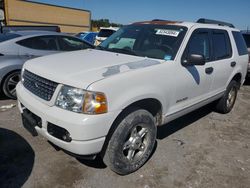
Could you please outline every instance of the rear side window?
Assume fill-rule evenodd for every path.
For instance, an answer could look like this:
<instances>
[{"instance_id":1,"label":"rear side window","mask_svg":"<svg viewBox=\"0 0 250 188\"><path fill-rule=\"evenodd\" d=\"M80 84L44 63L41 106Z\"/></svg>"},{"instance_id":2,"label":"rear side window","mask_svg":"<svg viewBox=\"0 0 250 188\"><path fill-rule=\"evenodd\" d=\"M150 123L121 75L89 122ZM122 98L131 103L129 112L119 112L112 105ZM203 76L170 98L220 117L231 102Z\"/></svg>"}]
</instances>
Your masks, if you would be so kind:
<instances>
[{"instance_id":1,"label":"rear side window","mask_svg":"<svg viewBox=\"0 0 250 188\"><path fill-rule=\"evenodd\" d=\"M250 33L248 34L243 34L243 36L245 40L247 47L248 48L250 48Z\"/></svg>"},{"instance_id":2,"label":"rear side window","mask_svg":"<svg viewBox=\"0 0 250 188\"><path fill-rule=\"evenodd\" d=\"M228 58L232 56L232 50L230 40L227 32L225 31L221 31L217 30L219 31L213 31L212 35L213 49L215 60L218 60Z\"/></svg>"},{"instance_id":3,"label":"rear side window","mask_svg":"<svg viewBox=\"0 0 250 188\"><path fill-rule=\"evenodd\" d=\"M25 47L33 49L40 50L56 51L58 50L57 39L57 37L55 36L41 36L37 37L34 37L22 40L17 42L17 44L18 44Z\"/></svg>"},{"instance_id":4,"label":"rear side window","mask_svg":"<svg viewBox=\"0 0 250 188\"><path fill-rule=\"evenodd\" d=\"M239 32L233 31L232 33L237 47L238 53L240 56L243 55L244 55L248 54L247 47L243 37L241 33Z\"/></svg>"}]
</instances>

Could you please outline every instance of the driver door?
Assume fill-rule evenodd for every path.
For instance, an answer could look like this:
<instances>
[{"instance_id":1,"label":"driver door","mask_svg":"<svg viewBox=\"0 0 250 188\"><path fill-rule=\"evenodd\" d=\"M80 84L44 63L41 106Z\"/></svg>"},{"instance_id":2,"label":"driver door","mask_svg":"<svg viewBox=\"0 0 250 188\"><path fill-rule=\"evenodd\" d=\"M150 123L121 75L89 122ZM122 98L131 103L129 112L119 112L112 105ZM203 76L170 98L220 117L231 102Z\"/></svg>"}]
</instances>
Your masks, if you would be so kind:
<instances>
[{"instance_id":1,"label":"driver door","mask_svg":"<svg viewBox=\"0 0 250 188\"><path fill-rule=\"evenodd\" d=\"M175 97L174 103L172 106L171 112L177 112L184 109L188 108L203 101L208 98L214 75L213 74L212 56L211 49L210 30L206 29L196 29L192 34L184 51L181 62L188 57L188 54L194 54L203 55L206 61L205 65L185 65L185 66L180 63L180 67L178 72L176 74L176 84L177 82L175 93Z\"/></svg>"}]
</instances>

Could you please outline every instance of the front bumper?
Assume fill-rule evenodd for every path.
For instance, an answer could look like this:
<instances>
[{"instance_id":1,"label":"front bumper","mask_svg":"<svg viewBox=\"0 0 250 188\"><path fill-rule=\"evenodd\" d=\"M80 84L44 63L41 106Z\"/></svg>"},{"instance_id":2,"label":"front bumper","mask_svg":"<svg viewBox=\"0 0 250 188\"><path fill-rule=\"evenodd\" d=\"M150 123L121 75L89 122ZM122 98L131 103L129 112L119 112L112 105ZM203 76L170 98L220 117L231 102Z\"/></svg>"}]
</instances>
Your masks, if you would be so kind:
<instances>
[{"instance_id":1,"label":"front bumper","mask_svg":"<svg viewBox=\"0 0 250 188\"><path fill-rule=\"evenodd\" d=\"M67 111L59 108L55 106L50 107L39 100L19 83L16 88L18 100L18 104L20 112L23 113L23 111L26 107L30 112L41 118L41 128L37 126L35 128L38 133L45 137L51 142L57 146L65 150L78 155L88 155L95 154L100 152L104 143L106 136L115 118L120 112L110 112L105 114L97 115L90 115L80 114L73 112ZM68 131L72 139L70 142L66 142L51 135L48 131L48 124L50 123L56 125Z\"/></svg>"}]
</instances>

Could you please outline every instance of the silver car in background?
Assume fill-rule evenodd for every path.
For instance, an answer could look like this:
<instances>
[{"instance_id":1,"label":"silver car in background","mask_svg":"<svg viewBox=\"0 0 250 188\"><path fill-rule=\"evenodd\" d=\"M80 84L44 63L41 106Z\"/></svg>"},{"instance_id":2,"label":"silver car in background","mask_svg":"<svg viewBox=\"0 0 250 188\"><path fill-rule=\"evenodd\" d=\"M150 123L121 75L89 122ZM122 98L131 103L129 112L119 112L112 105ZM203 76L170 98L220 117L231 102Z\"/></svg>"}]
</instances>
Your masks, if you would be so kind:
<instances>
[{"instance_id":1,"label":"silver car in background","mask_svg":"<svg viewBox=\"0 0 250 188\"><path fill-rule=\"evenodd\" d=\"M55 32L41 31L18 31L4 34L0 34L0 93L2 93L7 97L15 99L16 95L15 87L20 80L20 73L23 65L27 60L41 56L67 51L72 51L85 49L90 48L94 48L92 45L77 38L69 35Z\"/></svg>"}]
</instances>

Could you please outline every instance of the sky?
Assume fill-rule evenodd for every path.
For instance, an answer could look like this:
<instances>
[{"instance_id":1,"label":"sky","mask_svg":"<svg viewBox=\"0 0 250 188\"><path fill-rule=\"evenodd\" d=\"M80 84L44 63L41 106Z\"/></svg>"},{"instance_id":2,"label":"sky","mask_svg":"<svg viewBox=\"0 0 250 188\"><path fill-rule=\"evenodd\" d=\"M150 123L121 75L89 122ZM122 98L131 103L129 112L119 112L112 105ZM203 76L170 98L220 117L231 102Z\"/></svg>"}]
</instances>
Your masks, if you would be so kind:
<instances>
[{"instance_id":1,"label":"sky","mask_svg":"<svg viewBox=\"0 0 250 188\"><path fill-rule=\"evenodd\" d=\"M193 22L198 20L199 18L203 18L214 19L229 22L233 24L238 28L242 30L250 29L250 0L180 0L121 0L123 1L115 0L31 0L34 1L70 7L89 10L91 11L92 19L108 19L112 22L124 24L128 24L137 21L149 20L156 19L160 19L180 21L189 21Z\"/></svg>"}]
</instances>

